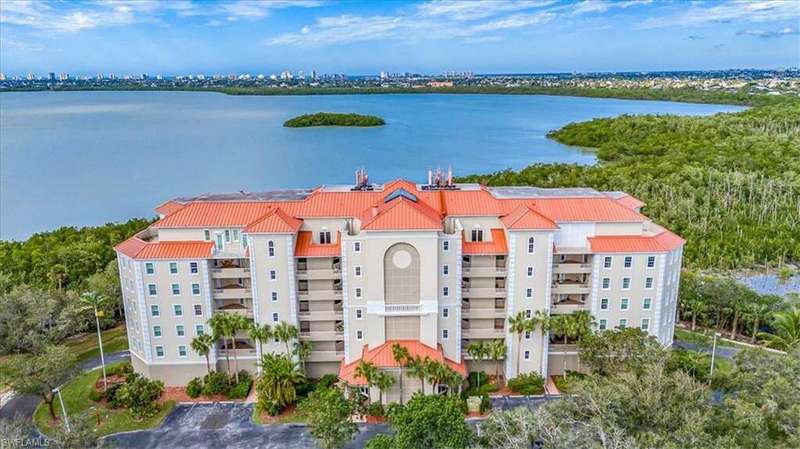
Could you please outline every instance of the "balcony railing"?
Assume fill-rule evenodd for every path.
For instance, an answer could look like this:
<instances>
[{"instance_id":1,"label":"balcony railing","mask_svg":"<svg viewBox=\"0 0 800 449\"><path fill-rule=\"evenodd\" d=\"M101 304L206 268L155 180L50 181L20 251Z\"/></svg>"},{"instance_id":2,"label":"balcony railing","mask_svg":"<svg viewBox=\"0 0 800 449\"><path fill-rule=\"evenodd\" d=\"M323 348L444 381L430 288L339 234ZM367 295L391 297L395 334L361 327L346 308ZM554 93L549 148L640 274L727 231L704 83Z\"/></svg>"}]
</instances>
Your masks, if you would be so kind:
<instances>
[{"instance_id":1,"label":"balcony railing","mask_svg":"<svg viewBox=\"0 0 800 449\"><path fill-rule=\"evenodd\" d=\"M492 308L469 308L471 307L463 308L462 306L462 316L465 318L489 319L496 318L504 318L506 313L504 309Z\"/></svg>"},{"instance_id":2,"label":"balcony railing","mask_svg":"<svg viewBox=\"0 0 800 449\"><path fill-rule=\"evenodd\" d=\"M580 273L590 273L592 270L592 263L576 263L564 262L562 263L553 263L553 273L557 274Z\"/></svg>"},{"instance_id":3,"label":"balcony railing","mask_svg":"<svg viewBox=\"0 0 800 449\"><path fill-rule=\"evenodd\" d=\"M223 299L228 299L247 298L252 297L252 292L251 288L247 287L229 287L227 288L214 288L212 291L214 298Z\"/></svg>"},{"instance_id":4,"label":"balcony railing","mask_svg":"<svg viewBox=\"0 0 800 449\"><path fill-rule=\"evenodd\" d=\"M307 361L314 362L339 362L344 355L344 351L325 350L323 351L312 350L308 357Z\"/></svg>"},{"instance_id":5,"label":"balcony railing","mask_svg":"<svg viewBox=\"0 0 800 449\"><path fill-rule=\"evenodd\" d=\"M462 274L467 277L503 277L507 275L507 270L505 267L487 266L462 266Z\"/></svg>"},{"instance_id":6,"label":"balcony railing","mask_svg":"<svg viewBox=\"0 0 800 449\"><path fill-rule=\"evenodd\" d=\"M486 339L505 338L505 329L487 328L463 328L462 331L462 338L473 339Z\"/></svg>"},{"instance_id":7,"label":"balcony railing","mask_svg":"<svg viewBox=\"0 0 800 449\"><path fill-rule=\"evenodd\" d=\"M552 288L551 293L556 294L587 294L591 292L591 289L588 283L575 283L553 282L551 285Z\"/></svg>"},{"instance_id":8,"label":"balcony railing","mask_svg":"<svg viewBox=\"0 0 800 449\"><path fill-rule=\"evenodd\" d=\"M297 295L300 299L305 300L329 300L342 299L342 289L314 289L312 290L298 290Z\"/></svg>"},{"instance_id":9,"label":"balcony railing","mask_svg":"<svg viewBox=\"0 0 800 449\"><path fill-rule=\"evenodd\" d=\"M483 297L487 298L504 297L506 296L506 287L462 287L462 297Z\"/></svg>"},{"instance_id":10,"label":"balcony railing","mask_svg":"<svg viewBox=\"0 0 800 449\"><path fill-rule=\"evenodd\" d=\"M212 279L213 278L250 278L250 268L246 267L216 267L210 269Z\"/></svg>"},{"instance_id":11,"label":"balcony railing","mask_svg":"<svg viewBox=\"0 0 800 449\"><path fill-rule=\"evenodd\" d=\"M310 321L328 321L341 320L343 317L343 310L325 310L321 311L319 310L311 311L305 310L307 311L298 311L298 317L303 320Z\"/></svg>"},{"instance_id":12,"label":"balcony railing","mask_svg":"<svg viewBox=\"0 0 800 449\"><path fill-rule=\"evenodd\" d=\"M341 270L336 268L303 269L298 268L296 272L297 279L319 280L320 279L341 279Z\"/></svg>"}]
</instances>

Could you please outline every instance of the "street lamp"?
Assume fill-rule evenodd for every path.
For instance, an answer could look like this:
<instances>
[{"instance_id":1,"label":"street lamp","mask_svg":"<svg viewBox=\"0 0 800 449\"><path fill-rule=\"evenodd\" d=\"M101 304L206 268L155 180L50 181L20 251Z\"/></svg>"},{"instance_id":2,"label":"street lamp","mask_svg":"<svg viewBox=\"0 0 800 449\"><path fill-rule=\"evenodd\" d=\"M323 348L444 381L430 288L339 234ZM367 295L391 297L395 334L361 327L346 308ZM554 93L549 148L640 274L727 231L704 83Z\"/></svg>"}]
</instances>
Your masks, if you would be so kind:
<instances>
[{"instance_id":1,"label":"street lamp","mask_svg":"<svg viewBox=\"0 0 800 449\"><path fill-rule=\"evenodd\" d=\"M104 386L104 391L106 391L108 387L107 381L106 368L104 358L104 352L103 348L102 337L99 320L104 314L102 310L98 310L97 306L95 304L94 309L94 313L95 315L97 332L98 336L100 353L102 370Z\"/></svg>"},{"instance_id":2,"label":"street lamp","mask_svg":"<svg viewBox=\"0 0 800 449\"><path fill-rule=\"evenodd\" d=\"M70 427L68 417L63 400L63 398L61 392L60 387L58 387L54 389L53 388L52 392L58 395L60 403L62 410L62 414L64 418L64 422L67 432L70 432Z\"/></svg>"},{"instance_id":3,"label":"street lamp","mask_svg":"<svg viewBox=\"0 0 800 449\"><path fill-rule=\"evenodd\" d=\"M712 345L712 350L711 363L710 370L709 383L710 383L713 376L715 362L715 358L716 348L717 338L721 336L721 334L717 332L715 332Z\"/></svg>"}]
</instances>

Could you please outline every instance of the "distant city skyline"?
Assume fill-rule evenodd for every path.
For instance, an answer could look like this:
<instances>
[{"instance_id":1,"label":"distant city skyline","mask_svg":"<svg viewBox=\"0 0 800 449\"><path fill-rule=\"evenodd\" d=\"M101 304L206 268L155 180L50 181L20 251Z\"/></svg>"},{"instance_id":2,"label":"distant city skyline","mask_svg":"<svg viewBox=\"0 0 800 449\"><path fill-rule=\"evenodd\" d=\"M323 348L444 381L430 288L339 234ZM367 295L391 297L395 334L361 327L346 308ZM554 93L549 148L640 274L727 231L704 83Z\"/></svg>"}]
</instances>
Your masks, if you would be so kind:
<instances>
[{"instance_id":1,"label":"distant city skyline","mask_svg":"<svg viewBox=\"0 0 800 449\"><path fill-rule=\"evenodd\" d=\"M800 1L782 0L673 2L645 0L615 1L571 1L563 0L491 1L338 2L315 0L232 1L206 2L188 0L158 1L119 0L95 2L0 1L0 71L8 75L67 73L85 75L101 73L165 75L228 73L279 74L284 70L355 75L374 75L384 71L435 74L453 70L480 73L613 72L630 71L706 70L736 68L769 69L800 66Z\"/></svg>"}]
</instances>

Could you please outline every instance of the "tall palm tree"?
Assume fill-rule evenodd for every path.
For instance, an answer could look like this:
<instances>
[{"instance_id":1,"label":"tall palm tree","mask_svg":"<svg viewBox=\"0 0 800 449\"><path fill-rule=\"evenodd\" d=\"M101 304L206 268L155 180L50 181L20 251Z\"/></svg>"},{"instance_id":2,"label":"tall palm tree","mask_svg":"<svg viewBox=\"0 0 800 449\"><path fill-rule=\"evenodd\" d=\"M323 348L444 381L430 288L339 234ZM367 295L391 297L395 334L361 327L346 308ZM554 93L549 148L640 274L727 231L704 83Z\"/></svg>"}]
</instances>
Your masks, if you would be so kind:
<instances>
[{"instance_id":1,"label":"tall palm tree","mask_svg":"<svg viewBox=\"0 0 800 449\"><path fill-rule=\"evenodd\" d=\"M421 391L424 396L425 393L425 387L424 382L427 375L429 364L429 357L422 358L418 355L408 360L408 368L410 376L416 377L420 381L421 387Z\"/></svg>"},{"instance_id":2,"label":"tall palm tree","mask_svg":"<svg viewBox=\"0 0 800 449\"><path fill-rule=\"evenodd\" d=\"M207 365L207 370L209 374L211 371L209 354L214 343L214 339L212 335L208 334L202 334L204 335L199 335L193 338L190 344L192 349L199 354L205 357Z\"/></svg>"},{"instance_id":3,"label":"tall palm tree","mask_svg":"<svg viewBox=\"0 0 800 449\"><path fill-rule=\"evenodd\" d=\"M253 321L250 326L247 330L249 338L256 342L258 350L259 358L263 353L263 344L267 343L272 337L272 332L271 327L267 324L260 325Z\"/></svg>"},{"instance_id":4,"label":"tall palm tree","mask_svg":"<svg viewBox=\"0 0 800 449\"><path fill-rule=\"evenodd\" d=\"M704 300L697 298L687 298L681 301L681 309L686 313L691 314L691 330L695 331L698 316L703 314L709 309L708 304Z\"/></svg>"},{"instance_id":5,"label":"tall palm tree","mask_svg":"<svg viewBox=\"0 0 800 449\"><path fill-rule=\"evenodd\" d=\"M110 298L92 291L86 292L80 297L80 302L87 308L93 310L96 323L96 327L100 351L102 369L104 386L104 391L107 390L108 385L107 381L106 368L104 358L104 353L101 330L99 320L104 314L104 309L110 302Z\"/></svg>"},{"instance_id":6,"label":"tall palm tree","mask_svg":"<svg viewBox=\"0 0 800 449\"><path fill-rule=\"evenodd\" d=\"M231 338L234 362L234 375L236 383L238 384L239 380L238 358L236 344L236 336L239 331L246 330L251 327L251 321L242 315L231 314L227 322L227 333Z\"/></svg>"},{"instance_id":7,"label":"tall palm tree","mask_svg":"<svg viewBox=\"0 0 800 449\"><path fill-rule=\"evenodd\" d=\"M590 311L586 310L579 310L572 313L572 318L574 334L578 341L580 343L584 337L590 334L595 323L595 320Z\"/></svg>"},{"instance_id":8,"label":"tall palm tree","mask_svg":"<svg viewBox=\"0 0 800 449\"><path fill-rule=\"evenodd\" d=\"M273 331L273 335L280 341L284 343L286 348L286 354L291 355L290 347L289 343L294 339L299 338L299 331L296 326L283 321L282 321L276 325Z\"/></svg>"},{"instance_id":9,"label":"tall palm tree","mask_svg":"<svg viewBox=\"0 0 800 449\"><path fill-rule=\"evenodd\" d=\"M313 349L313 344L309 341L301 341L299 340L294 343L294 353L298 358L300 362L302 371L305 373L305 361L309 356Z\"/></svg>"},{"instance_id":10,"label":"tall palm tree","mask_svg":"<svg viewBox=\"0 0 800 449\"><path fill-rule=\"evenodd\" d=\"M504 359L507 354L507 347L504 340L500 339L496 339L491 342L488 346L488 350L490 359L494 361L495 367L495 379L499 386L501 382L500 380L499 371L500 360Z\"/></svg>"},{"instance_id":11,"label":"tall palm tree","mask_svg":"<svg viewBox=\"0 0 800 449\"><path fill-rule=\"evenodd\" d=\"M396 363L398 363L400 370L399 380L400 396L400 404L403 405L404 397L404 390L403 379L405 375L404 371L406 367L411 356L408 348L397 343L393 343L392 350L393 357Z\"/></svg>"},{"instance_id":12,"label":"tall palm tree","mask_svg":"<svg viewBox=\"0 0 800 449\"><path fill-rule=\"evenodd\" d=\"M758 334L759 338L766 343L770 347L786 351L790 351L800 346L800 306L795 306L790 309L782 312L778 312L773 314L772 322L773 332L769 333L762 332Z\"/></svg>"},{"instance_id":13,"label":"tall palm tree","mask_svg":"<svg viewBox=\"0 0 800 449\"><path fill-rule=\"evenodd\" d=\"M385 372L378 372L374 380L374 384L379 390L379 403L383 405L383 396L384 392L389 390L393 386L397 379L389 373Z\"/></svg>"},{"instance_id":14,"label":"tall palm tree","mask_svg":"<svg viewBox=\"0 0 800 449\"><path fill-rule=\"evenodd\" d=\"M755 343L759 329L762 322L770 317L773 311L776 302L767 296L762 296L759 300L750 304L747 308L745 314L746 318L752 321L753 325L751 334L750 343Z\"/></svg>"},{"instance_id":15,"label":"tall palm tree","mask_svg":"<svg viewBox=\"0 0 800 449\"><path fill-rule=\"evenodd\" d=\"M357 366L354 372L354 377L358 379L363 377L369 390L375 383L379 374L378 368L371 362L366 362L361 360ZM368 402L371 403L371 393L368 396Z\"/></svg>"},{"instance_id":16,"label":"tall palm tree","mask_svg":"<svg viewBox=\"0 0 800 449\"><path fill-rule=\"evenodd\" d=\"M216 340L222 340L225 351L227 373L231 371L230 356L229 346L227 341L230 315L223 313L215 313L209 318L208 323L212 330L213 338Z\"/></svg>"},{"instance_id":17,"label":"tall palm tree","mask_svg":"<svg viewBox=\"0 0 800 449\"><path fill-rule=\"evenodd\" d=\"M471 343L467 348L467 352L474 360L479 361L485 359L489 354L489 347L485 341L480 341L475 343ZM477 379L476 386L479 391L480 389L480 384L481 372L478 370L476 378Z\"/></svg>"},{"instance_id":18,"label":"tall palm tree","mask_svg":"<svg viewBox=\"0 0 800 449\"><path fill-rule=\"evenodd\" d=\"M532 330L532 321L526 317L526 312L521 311L514 316L508 318L509 324L509 331L517 337L516 371L519 375L521 347L521 342L523 334L527 331Z\"/></svg>"},{"instance_id":19,"label":"tall palm tree","mask_svg":"<svg viewBox=\"0 0 800 449\"><path fill-rule=\"evenodd\" d=\"M270 353L262 355L259 365L261 372L258 380L257 387L260 405L266 405L262 402L269 401L273 401L282 407L292 403L296 400L296 386L301 384L304 381L305 377L296 364L289 355Z\"/></svg>"},{"instance_id":20,"label":"tall palm tree","mask_svg":"<svg viewBox=\"0 0 800 449\"><path fill-rule=\"evenodd\" d=\"M437 394L439 385L446 382L450 376L452 370L444 363L437 361L429 361L427 372L427 376L430 383L432 384L433 394Z\"/></svg>"}]
</instances>

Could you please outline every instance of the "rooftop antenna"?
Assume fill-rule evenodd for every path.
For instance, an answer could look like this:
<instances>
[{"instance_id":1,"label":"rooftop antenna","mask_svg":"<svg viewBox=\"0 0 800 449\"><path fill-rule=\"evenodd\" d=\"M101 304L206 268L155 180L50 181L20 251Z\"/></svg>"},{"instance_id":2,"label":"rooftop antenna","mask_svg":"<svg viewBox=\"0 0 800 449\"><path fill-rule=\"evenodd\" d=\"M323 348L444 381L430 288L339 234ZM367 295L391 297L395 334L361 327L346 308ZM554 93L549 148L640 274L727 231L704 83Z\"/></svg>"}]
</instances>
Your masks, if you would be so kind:
<instances>
[{"instance_id":1,"label":"rooftop antenna","mask_svg":"<svg viewBox=\"0 0 800 449\"><path fill-rule=\"evenodd\" d=\"M447 185L448 187L453 185L452 167L450 166L448 166Z\"/></svg>"}]
</instances>

